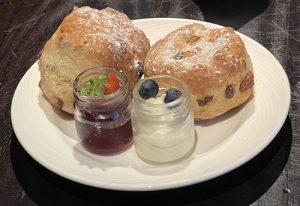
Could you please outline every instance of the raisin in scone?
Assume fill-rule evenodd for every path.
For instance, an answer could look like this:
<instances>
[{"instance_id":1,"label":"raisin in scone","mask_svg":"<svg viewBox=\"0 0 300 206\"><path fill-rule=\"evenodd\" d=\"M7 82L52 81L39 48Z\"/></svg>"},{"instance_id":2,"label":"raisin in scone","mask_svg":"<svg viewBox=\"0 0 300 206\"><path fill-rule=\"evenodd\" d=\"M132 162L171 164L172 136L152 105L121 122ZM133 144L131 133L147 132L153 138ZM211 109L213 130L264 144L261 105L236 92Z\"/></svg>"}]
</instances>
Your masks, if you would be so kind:
<instances>
[{"instance_id":1,"label":"raisin in scone","mask_svg":"<svg viewBox=\"0 0 300 206\"><path fill-rule=\"evenodd\" d=\"M45 45L39 57L38 62L41 78L39 85L44 94L53 106L69 113L73 113L73 102L72 85L76 76L83 71L89 68L101 66L111 67L122 70L127 76L131 87L132 88L137 80L141 77L145 57L150 47L149 41L143 32L134 26L129 18L124 14L110 8L99 10L85 6L80 8L75 8L69 15L65 17L61 24Z\"/></svg>"},{"instance_id":2,"label":"raisin in scone","mask_svg":"<svg viewBox=\"0 0 300 206\"><path fill-rule=\"evenodd\" d=\"M253 94L254 75L251 61L244 44L241 38L235 33L233 29L228 27L224 28L210 29L201 24L195 23L181 27L170 33L165 37L154 44L149 51L145 60L144 75L149 76L164 74L174 75L186 81L189 86L195 117L197 120L214 118L245 102Z\"/></svg>"}]
</instances>

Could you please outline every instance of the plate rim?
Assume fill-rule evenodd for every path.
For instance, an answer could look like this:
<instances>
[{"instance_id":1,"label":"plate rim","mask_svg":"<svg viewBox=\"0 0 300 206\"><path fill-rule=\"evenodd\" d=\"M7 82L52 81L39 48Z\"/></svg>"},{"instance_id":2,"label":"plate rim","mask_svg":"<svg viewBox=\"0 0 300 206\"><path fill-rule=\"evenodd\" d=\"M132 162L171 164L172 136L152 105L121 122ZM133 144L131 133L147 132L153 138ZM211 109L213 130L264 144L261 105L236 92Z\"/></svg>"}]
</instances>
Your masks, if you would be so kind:
<instances>
[{"instance_id":1,"label":"plate rim","mask_svg":"<svg viewBox=\"0 0 300 206\"><path fill-rule=\"evenodd\" d=\"M35 65L37 68L37 62L34 63L26 72L19 82L17 86L12 99L11 108L11 120L14 132L18 140L27 153L36 161L44 167L58 175L76 182L90 186L99 188L116 190L127 191L151 191L158 190L173 189L199 183L215 178L219 176L227 173L235 169L244 164L253 158L263 150L276 136L282 127L288 115L291 99L291 92L289 80L286 73L284 69L277 59L273 55L273 54L262 45L253 39L237 31L236 32L244 38L247 38L258 46L264 49L264 53L265 52L269 53L276 62L276 64L280 65L280 69L284 79L287 84L289 92L288 98L289 97L288 101L289 105L285 108L284 115L277 123L277 125L269 135L264 144L260 144L252 153L245 156L241 157L236 161L212 173L210 173L203 178L203 177L195 179L186 179L178 181L165 183L163 184L152 186L154 185L136 185L134 186L126 184L118 183L112 183L108 184L104 182L96 184L97 183L92 184L88 181L84 181L75 175L69 174L67 175L61 172L55 167L47 165L45 162L38 157L28 148L24 142L20 140L19 135L20 135L16 125L16 121L14 118L14 109L16 102L15 97L19 87L24 80L26 75L30 75L33 70L32 69ZM133 24L134 22L141 23L149 21L161 21L159 20L174 22L180 21L183 22L199 23L216 27L223 27L222 25L196 20L191 19L175 18L146 18L144 19L137 19L133 20Z\"/></svg>"}]
</instances>

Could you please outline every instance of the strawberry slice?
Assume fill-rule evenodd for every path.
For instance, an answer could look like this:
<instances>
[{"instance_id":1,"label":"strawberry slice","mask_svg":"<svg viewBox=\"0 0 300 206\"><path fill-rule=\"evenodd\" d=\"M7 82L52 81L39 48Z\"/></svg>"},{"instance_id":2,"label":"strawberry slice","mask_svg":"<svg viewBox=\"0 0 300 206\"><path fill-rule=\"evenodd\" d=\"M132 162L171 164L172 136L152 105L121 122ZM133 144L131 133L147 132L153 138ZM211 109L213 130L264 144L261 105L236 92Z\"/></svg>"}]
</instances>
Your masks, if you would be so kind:
<instances>
[{"instance_id":1,"label":"strawberry slice","mask_svg":"<svg viewBox=\"0 0 300 206\"><path fill-rule=\"evenodd\" d=\"M120 82L117 76L111 73L110 72L107 76L107 80L103 86L104 95L105 94L110 94L114 92L120 88Z\"/></svg>"}]
</instances>

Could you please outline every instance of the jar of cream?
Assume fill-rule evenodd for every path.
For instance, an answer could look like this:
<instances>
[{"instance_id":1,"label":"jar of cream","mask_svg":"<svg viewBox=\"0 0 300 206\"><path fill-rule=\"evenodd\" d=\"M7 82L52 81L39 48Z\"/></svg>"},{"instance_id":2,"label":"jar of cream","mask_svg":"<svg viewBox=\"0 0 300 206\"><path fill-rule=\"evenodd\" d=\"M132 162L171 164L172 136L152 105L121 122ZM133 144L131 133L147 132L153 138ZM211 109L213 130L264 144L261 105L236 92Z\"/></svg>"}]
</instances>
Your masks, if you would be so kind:
<instances>
[{"instance_id":1,"label":"jar of cream","mask_svg":"<svg viewBox=\"0 0 300 206\"><path fill-rule=\"evenodd\" d=\"M133 95L131 116L135 147L137 154L143 159L155 163L170 163L182 159L192 153L196 140L194 125L194 116L187 84L183 81L175 77L168 75L157 75L141 80L136 84L133 90Z\"/></svg>"}]
</instances>

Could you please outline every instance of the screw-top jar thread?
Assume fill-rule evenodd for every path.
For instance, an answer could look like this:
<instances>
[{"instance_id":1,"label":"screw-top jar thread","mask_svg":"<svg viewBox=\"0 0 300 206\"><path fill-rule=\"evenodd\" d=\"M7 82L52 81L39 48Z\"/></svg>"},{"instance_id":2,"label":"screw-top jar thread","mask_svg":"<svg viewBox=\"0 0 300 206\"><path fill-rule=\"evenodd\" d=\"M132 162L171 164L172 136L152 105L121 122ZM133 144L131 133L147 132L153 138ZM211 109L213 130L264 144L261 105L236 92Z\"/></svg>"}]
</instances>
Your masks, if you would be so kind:
<instances>
[{"instance_id":1,"label":"screw-top jar thread","mask_svg":"<svg viewBox=\"0 0 300 206\"><path fill-rule=\"evenodd\" d=\"M85 71L81 73L76 77L74 82L73 85L74 90L73 91L74 97L78 104L89 107L90 108L96 107L97 108L102 107L106 107L107 103L111 106L118 106L118 104L122 103L123 100L128 97L129 93L129 87L128 80L125 74L116 70L116 69L111 68L107 67L98 67L96 68L92 68ZM105 95L105 96L101 98L95 97L97 98L86 97L88 96L83 96L79 95L81 87L85 84L91 79L97 76L104 75L108 73L112 73L116 75L119 79L121 84L122 85L120 89L115 92L111 94Z\"/></svg>"}]
</instances>

